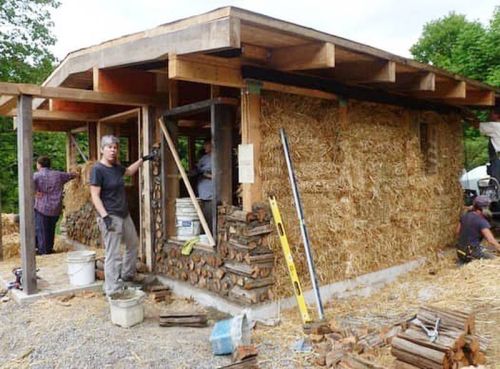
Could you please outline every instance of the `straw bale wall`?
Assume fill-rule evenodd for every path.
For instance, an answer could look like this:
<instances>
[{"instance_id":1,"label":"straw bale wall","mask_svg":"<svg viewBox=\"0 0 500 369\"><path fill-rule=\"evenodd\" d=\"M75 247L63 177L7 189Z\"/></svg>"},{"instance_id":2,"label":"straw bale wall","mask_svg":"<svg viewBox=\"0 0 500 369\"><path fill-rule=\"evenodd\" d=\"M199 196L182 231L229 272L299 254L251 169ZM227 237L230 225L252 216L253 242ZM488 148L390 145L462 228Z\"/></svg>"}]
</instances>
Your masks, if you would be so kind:
<instances>
[{"instance_id":1,"label":"straw bale wall","mask_svg":"<svg viewBox=\"0 0 500 369\"><path fill-rule=\"evenodd\" d=\"M263 140L260 167L264 196L273 194L277 196L297 268L306 288L310 287L307 266L279 135L279 128L284 127L289 137L292 157L295 168L314 255L314 259L320 284L327 284L391 266L425 255L431 255L437 250L451 243L461 207L462 197L458 179L462 164L462 134L459 116L452 114L445 115L432 112L418 112L387 105L350 101L347 107L347 118L342 119L336 102L283 94L265 93L262 97L261 127ZM426 160L421 148L419 128L421 123L427 123L434 135L433 145L435 164L435 174L428 174ZM276 282L273 295L280 297L293 295L283 257L276 257L275 268ZM270 245L277 255L282 255L278 238L273 236Z\"/></svg>"}]
</instances>

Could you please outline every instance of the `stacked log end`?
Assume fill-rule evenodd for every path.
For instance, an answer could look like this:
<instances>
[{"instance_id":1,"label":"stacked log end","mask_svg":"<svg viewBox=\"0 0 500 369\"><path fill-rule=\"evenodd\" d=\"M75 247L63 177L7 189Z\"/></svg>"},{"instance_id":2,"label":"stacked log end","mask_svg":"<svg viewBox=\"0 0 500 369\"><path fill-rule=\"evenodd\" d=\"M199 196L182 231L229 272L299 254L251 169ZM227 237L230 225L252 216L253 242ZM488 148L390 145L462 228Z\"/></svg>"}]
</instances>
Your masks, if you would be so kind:
<instances>
[{"instance_id":1,"label":"stacked log end","mask_svg":"<svg viewBox=\"0 0 500 369\"><path fill-rule=\"evenodd\" d=\"M160 272L172 278L187 282L200 288L209 290L227 298L247 305L260 303L272 298L270 288L273 283L274 254L268 246L268 236L273 230L271 223L271 215L269 209L263 205L255 205L251 212L246 212L237 207L224 205L219 207L217 241L218 246L216 249L195 246L191 254L187 256L181 254L182 242L169 241L157 255L157 267Z\"/></svg>"},{"instance_id":2,"label":"stacked log end","mask_svg":"<svg viewBox=\"0 0 500 369\"><path fill-rule=\"evenodd\" d=\"M486 341L484 340L481 348L481 338L475 335L475 316L468 312L425 306L419 309L416 318L430 330L434 328L436 320L440 319L437 338L433 343L415 320L411 321L407 329L393 338L391 352L397 359L394 369L410 369L414 368L435 369L451 369L467 365L485 364Z\"/></svg>"},{"instance_id":3,"label":"stacked log end","mask_svg":"<svg viewBox=\"0 0 500 369\"><path fill-rule=\"evenodd\" d=\"M101 247L101 235L97 223L95 209L89 200L79 210L69 213L64 212L64 217L62 229L65 232L68 239L74 240L88 246L95 248Z\"/></svg>"}]
</instances>

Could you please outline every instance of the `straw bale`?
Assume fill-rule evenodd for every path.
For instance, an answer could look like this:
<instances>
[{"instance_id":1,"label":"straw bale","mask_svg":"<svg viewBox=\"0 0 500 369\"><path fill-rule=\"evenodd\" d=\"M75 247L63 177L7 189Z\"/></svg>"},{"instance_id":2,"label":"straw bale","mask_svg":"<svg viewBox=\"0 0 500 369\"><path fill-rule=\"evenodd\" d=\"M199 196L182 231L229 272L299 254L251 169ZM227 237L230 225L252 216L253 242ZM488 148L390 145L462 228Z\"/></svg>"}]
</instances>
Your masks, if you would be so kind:
<instances>
[{"instance_id":1,"label":"straw bale","mask_svg":"<svg viewBox=\"0 0 500 369\"><path fill-rule=\"evenodd\" d=\"M2 230L2 235L4 236L9 235L15 233L19 233L19 224L16 220L17 215L15 214L1 214Z\"/></svg>"},{"instance_id":2,"label":"straw bale","mask_svg":"<svg viewBox=\"0 0 500 369\"><path fill-rule=\"evenodd\" d=\"M10 233L12 234L5 235L2 237L3 255L4 259L8 259L16 257L20 255L20 243L19 234L17 233Z\"/></svg>"},{"instance_id":3,"label":"straw bale","mask_svg":"<svg viewBox=\"0 0 500 369\"><path fill-rule=\"evenodd\" d=\"M330 283L391 266L428 254L451 243L461 204L461 191L457 180L462 161L461 128L458 115L438 115L432 112L411 112L403 108L371 103L350 102L348 108L348 123L341 126L336 102L283 94L267 93L262 96L261 130L263 138L260 167L264 196L277 195L299 275L307 276L307 266L279 135L279 128L284 127L289 137L292 157L301 194L318 276L320 284ZM432 175L427 174L418 134L411 121L425 122L436 128L438 150L437 173ZM276 284L273 291L276 297L289 296L293 293L283 258L276 258ZM272 249L280 255L281 249L278 238L274 237L271 242ZM303 278L306 289L310 287L309 278Z\"/></svg>"},{"instance_id":4,"label":"straw bale","mask_svg":"<svg viewBox=\"0 0 500 369\"><path fill-rule=\"evenodd\" d=\"M90 161L82 165L79 165L74 168L75 172L79 173L79 176L73 180L66 183L64 187L64 212L69 214L80 210L86 203L90 201L90 192L89 185L91 169L95 162Z\"/></svg>"}]
</instances>

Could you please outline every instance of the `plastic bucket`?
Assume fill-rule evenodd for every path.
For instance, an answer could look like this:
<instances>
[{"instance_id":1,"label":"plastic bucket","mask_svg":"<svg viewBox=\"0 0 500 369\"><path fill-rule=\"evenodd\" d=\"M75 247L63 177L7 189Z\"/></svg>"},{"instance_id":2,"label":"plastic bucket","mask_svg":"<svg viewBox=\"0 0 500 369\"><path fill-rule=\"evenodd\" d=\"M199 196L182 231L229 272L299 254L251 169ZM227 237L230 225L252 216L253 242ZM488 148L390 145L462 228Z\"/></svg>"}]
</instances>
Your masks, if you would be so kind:
<instances>
[{"instance_id":1,"label":"plastic bucket","mask_svg":"<svg viewBox=\"0 0 500 369\"><path fill-rule=\"evenodd\" d=\"M96 253L93 251L75 251L73 252L69 252L66 259L68 268L68 274L71 285L75 286L79 286L91 284L95 282L95 261Z\"/></svg>"},{"instance_id":2,"label":"plastic bucket","mask_svg":"<svg viewBox=\"0 0 500 369\"><path fill-rule=\"evenodd\" d=\"M250 344L250 327L245 314L241 314L231 319L220 321L215 324L210 337L209 340L212 346L212 350L215 355L225 355L233 353L237 346Z\"/></svg>"},{"instance_id":3,"label":"plastic bucket","mask_svg":"<svg viewBox=\"0 0 500 369\"><path fill-rule=\"evenodd\" d=\"M144 311L143 302L146 296L144 292L139 290L130 289L112 295L112 297L108 296L108 300L110 304L111 322L116 325L127 328L142 322L144 319Z\"/></svg>"}]
</instances>

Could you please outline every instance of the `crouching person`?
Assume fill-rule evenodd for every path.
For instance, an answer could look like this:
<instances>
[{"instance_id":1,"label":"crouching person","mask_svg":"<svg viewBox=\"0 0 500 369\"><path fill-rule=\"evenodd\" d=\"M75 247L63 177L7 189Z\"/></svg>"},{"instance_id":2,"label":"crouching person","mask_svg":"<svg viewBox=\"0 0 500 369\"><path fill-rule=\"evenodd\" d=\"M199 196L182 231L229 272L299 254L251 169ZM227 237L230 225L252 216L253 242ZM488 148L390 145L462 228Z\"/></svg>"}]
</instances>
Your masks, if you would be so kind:
<instances>
[{"instance_id":1,"label":"crouching person","mask_svg":"<svg viewBox=\"0 0 500 369\"><path fill-rule=\"evenodd\" d=\"M490 199L486 196L478 196L474 199L472 208L465 214L461 217L460 222L457 228L457 233L459 237L457 248L457 255L459 262L466 263L475 259L490 259L495 257L485 250L481 244L483 238L487 240L490 245L494 246L500 252L500 245L490 230L491 226L486 216L489 212L488 208L490 204Z\"/></svg>"},{"instance_id":2,"label":"crouching person","mask_svg":"<svg viewBox=\"0 0 500 369\"><path fill-rule=\"evenodd\" d=\"M90 186L91 198L98 215L97 221L101 232L105 250L105 292L108 296L123 290L123 282L132 280L136 272L137 253L139 240L134 224L129 213L123 176L131 176L135 174L144 161L151 160L155 154L146 155L126 168L118 162L119 139L111 135L102 136L101 145L101 159L92 168L90 179ZM122 240L125 244L125 252L122 259L120 247Z\"/></svg>"}]
</instances>

